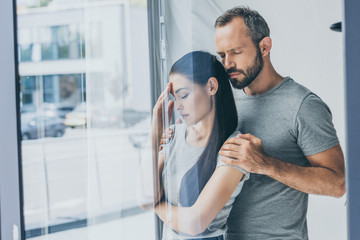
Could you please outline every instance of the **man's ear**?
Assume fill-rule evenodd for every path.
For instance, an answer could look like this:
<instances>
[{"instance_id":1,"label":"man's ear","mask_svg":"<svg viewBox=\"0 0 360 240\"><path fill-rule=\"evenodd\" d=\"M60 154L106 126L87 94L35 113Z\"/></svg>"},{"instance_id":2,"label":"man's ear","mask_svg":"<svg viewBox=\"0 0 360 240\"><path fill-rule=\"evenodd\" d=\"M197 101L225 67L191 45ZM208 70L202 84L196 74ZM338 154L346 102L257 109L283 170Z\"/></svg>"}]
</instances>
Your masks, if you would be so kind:
<instances>
[{"instance_id":1,"label":"man's ear","mask_svg":"<svg viewBox=\"0 0 360 240\"><path fill-rule=\"evenodd\" d=\"M215 77L211 77L211 79L210 77L207 83L207 90L210 96L211 95L215 95L218 90L218 82L216 78Z\"/></svg>"},{"instance_id":2,"label":"man's ear","mask_svg":"<svg viewBox=\"0 0 360 240\"><path fill-rule=\"evenodd\" d=\"M272 41L270 37L265 37L260 41L259 45L260 51L263 57L267 56L267 54L268 56L272 47Z\"/></svg>"}]
</instances>

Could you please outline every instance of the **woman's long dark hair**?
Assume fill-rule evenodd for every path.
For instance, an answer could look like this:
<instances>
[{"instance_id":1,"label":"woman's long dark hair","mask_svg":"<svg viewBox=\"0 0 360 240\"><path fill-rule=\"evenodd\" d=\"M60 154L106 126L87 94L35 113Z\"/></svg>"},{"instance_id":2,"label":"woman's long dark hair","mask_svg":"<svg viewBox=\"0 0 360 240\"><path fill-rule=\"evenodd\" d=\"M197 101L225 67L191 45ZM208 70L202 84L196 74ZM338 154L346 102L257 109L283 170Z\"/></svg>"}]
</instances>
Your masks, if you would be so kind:
<instances>
[{"instance_id":1,"label":"woman's long dark hair","mask_svg":"<svg viewBox=\"0 0 360 240\"><path fill-rule=\"evenodd\" d=\"M196 201L200 193L213 173L216 167L218 153L221 147L226 140L235 130L238 123L237 112L232 92L226 71L221 63L217 60L215 56L209 53L201 51L195 51L187 54L178 60L171 68L170 74L179 74L185 76L191 81L202 86L206 85L210 77L215 77L218 82L218 90L215 95L215 118L213 128L205 148L198 160L186 173L182 179L179 194L179 200L182 206L188 207L193 205Z\"/></svg>"}]
</instances>

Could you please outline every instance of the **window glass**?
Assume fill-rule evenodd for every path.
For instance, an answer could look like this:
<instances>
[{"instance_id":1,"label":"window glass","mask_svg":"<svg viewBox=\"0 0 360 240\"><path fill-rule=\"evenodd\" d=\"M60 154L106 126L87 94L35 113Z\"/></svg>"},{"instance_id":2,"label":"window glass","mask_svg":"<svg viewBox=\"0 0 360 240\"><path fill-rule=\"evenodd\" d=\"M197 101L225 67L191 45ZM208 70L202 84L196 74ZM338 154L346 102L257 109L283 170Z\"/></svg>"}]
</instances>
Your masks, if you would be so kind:
<instances>
[{"instance_id":1,"label":"window glass","mask_svg":"<svg viewBox=\"0 0 360 240\"><path fill-rule=\"evenodd\" d=\"M25 227L26 238L38 240L43 239L101 239L105 236L109 239L150 239L155 238L154 214L139 207L143 203L151 203L152 198L146 198L147 194L152 195L152 162L147 147L150 124L150 82L147 31L147 16L146 1L114 1L110 2L79 0L75 1L61 0L17 0L17 21L20 82L22 155ZM146 178L140 169L150 174Z\"/></svg>"},{"instance_id":2,"label":"window glass","mask_svg":"<svg viewBox=\"0 0 360 240\"><path fill-rule=\"evenodd\" d=\"M150 83L149 64L148 32L147 4L145 0L127 0L111 1L89 0L17 0L18 53L21 90L21 126L26 238L41 239L101 239L105 236L109 239L155 239L154 213L139 208L152 203L153 182L159 178L153 176L149 136L151 125L151 99L156 98L167 85L171 66L183 55L194 50L205 50L216 55L214 21L221 13L230 8L242 4L259 11L270 25L272 42L271 59L276 69L284 76L288 75L320 96L332 110L340 142L344 142L344 127L342 93L343 86L342 59L342 36L329 30L330 24L342 18L339 3L317 0L310 5L303 2L257 1L223 1L159 0L160 7L152 17L159 21L155 35L161 39L152 47L158 51L161 76ZM309 236L313 238L344 239L346 234L344 201L310 195L308 216ZM178 192L173 191L181 182L174 179L174 172L168 171L163 177L169 195L176 199ZM173 120L166 128L178 118L187 118L186 113L181 115L179 106L188 95L175 96L175 108ZM191 102L187 104L195 113L203 113L196 102ZM171 227L164 227L165 236L174 236ZM303 12L307 18L296 16L294 12ZM171 204L167 204L168 215L172 216ZM166 109L162 120L169 121ZM192 226L201 226L201 220L195 222ZM195 87L189 87L189 92L194 91ZM156 96L150 96L151 89ZM235 97L241 91L234 91ZM185 166L180 163L175 168ZM323 218L328 221L324 226Z\"/></svg>"},{"instance_id":3,"label":"window glass","mask_svg":"<svg viewBox=\"0 0 360 240\"><path fill-rule=\"evenodd\" d=\"M343 20L341 1L335 1L330 4L324 0L314 1L310 4L303 1L292 2L280 1L225 1L217 0L211 1L169 0L161 2L160 14L161 49L159 53L163 62L161 83L163 91L168 81L168 71L175 62L187 53L196 50L205 50L217 55L217 47L214 40L215 36L215 20L227 10L240 5L246 6L259 12L265 19L270 28L271 46L270 56L271 62L277 72L284 77L290 76L296 82L308 88L321 98L331 109L334 125L343 150L345 146L345 127L343 93L344 85L343 62L343 35L330 30L330 25ZM345 196L339 199L309 194L309 203L306 196L306 206L301 213L307 216L308 233L310 238L318 239L322 238L331 239L346 239L346 221ZM254 133L265 125L265 121L259 122L258 126L251 125L265 112L269 115L277 115L269 108L260 113L254 110L260 109L260 99L258 107L250 98L244 98L244 105L238 104L239 123L239 128L247 133ZM276 149L271 146L278 146L276 138L271 138L269 146L264 142L265 151L268 151L275 155L282 151L291 151L290 148ZM162 180L169 184L167 191L171 194L171 190L176 189L174 181L174 174L164 175ZM257 200L254 193L256 189L251 187L250 182L247 186L247 196L241 197L242 191L238 199L248 199ZM263 187L259 185L271 180L256 176L252 186ZM250 212L257 207L247 209L243 202L237 202L236 208ZM240 103L244 92L238 89L234 89L235 98ZM276 124L269 129L269 133L260 133L268 136L272 133L279 133L275 128ZM174 103L181 110L179 96ZM255 106L248 113L243 109L248 106ZM169 226L166 232L170 236L174 236ZM174 143L180 156L182 148ZM257 223L252 217L243 221ZM234 56L230 55L227 64L231 64ZM300 11L306 18L293 14ZM225 48L231 46L234 42L228 41ZM233 51L236 55L243 56L242 52ZM286 154L282 154L277 158L282 159ZM175 168L184 165L175 163ZM266 219L269 223L276 218ZM287 209L283 205L277 209ZM188 103L187 108L195 107ZM267 185L274 190L274 185ZM192 105L200 105L195 101ZM275 202L271 206L276 209ZM170 212L171 208L171 202L168 206ZM269 197L266 202L273 200ZM253 216L259 217L256 212ZM223 35L229 33L223 31ZM250 70L243 75L249 74ZM180 223L182 218L177 219ZM186 118L185 109L183 113ZM294 202L292 197L290 202Z\"/></svg>"}]
</instances>

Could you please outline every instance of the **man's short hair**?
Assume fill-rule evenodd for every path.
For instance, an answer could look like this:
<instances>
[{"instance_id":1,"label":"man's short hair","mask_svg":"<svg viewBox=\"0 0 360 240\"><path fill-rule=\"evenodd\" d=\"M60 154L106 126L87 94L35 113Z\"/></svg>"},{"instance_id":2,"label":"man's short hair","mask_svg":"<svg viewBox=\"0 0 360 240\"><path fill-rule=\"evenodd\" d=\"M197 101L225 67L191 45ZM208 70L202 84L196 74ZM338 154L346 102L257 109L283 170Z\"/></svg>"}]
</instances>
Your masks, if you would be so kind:
<instances>
[{"instance_id":1,"label":"man's short hair","mask_svg":"<svg viewBox=\"0 0 360 240\"><path fill-rule=\"evenodd\" d=\"M256 47L259 43L264 37L270 36L270 31L268 26L266 22L262 16L258 12L247 7L239 6L240 7L235 7L228 10L220 16L217 19L215 23L215 28L224 26L231 22L235 17L242 17L248 30L248 34L251 38Z\"/></svg>"}]
</instances>

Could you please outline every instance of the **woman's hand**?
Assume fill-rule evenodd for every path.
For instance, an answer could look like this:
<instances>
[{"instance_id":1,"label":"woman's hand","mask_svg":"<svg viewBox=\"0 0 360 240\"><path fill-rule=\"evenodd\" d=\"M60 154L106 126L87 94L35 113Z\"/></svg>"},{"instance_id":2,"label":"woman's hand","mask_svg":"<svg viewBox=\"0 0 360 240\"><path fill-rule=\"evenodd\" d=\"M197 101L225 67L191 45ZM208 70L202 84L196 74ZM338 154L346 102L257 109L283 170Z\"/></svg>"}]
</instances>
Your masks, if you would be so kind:
<instances>
[{"instance_id":1,"label":"woman's hand","mask_svg":"<svg viewBox=\"0 0 360 240\"><path fill-rule=\"evenodd\" d=\"M174 105L174 101L172 100L168 101L168 96L172 88L172 83L169 83L166 88L164 92L160 95L153 109L152 130L152 142L153 152L152 150L153 156L154 166L158 171L154 171L154 181L155 179L154 186L154 206L158 204L163 194L162 181L161 177L164 164L165 160L165 155L160 153L160 157L157 150L159 147L161 137L163 130L170 122ZM166 102L167 104L167 109L168 113L167 120L166 118L164 123L164 117L165 112Z\"/></svg>"},{"instance_id":2,"label":"woman's hand","mask_svg":"<svg viewBox=\"0 0 360 240\"><path fill-rule=\"evenodd\" d=\"M174 105L174 101L170 100L168 101L168 97L169 94L172 88L172 84L173 83L169 82L166 88L159 97L153 109L152 129L153 133L157 135L159 139L160 140L164 127L169 124L172 116L172 113ZM167 122L164 122L163 116L165 112L166 103L167 101L167 113L168 115Z\"/></svg>"}]
</instances>

